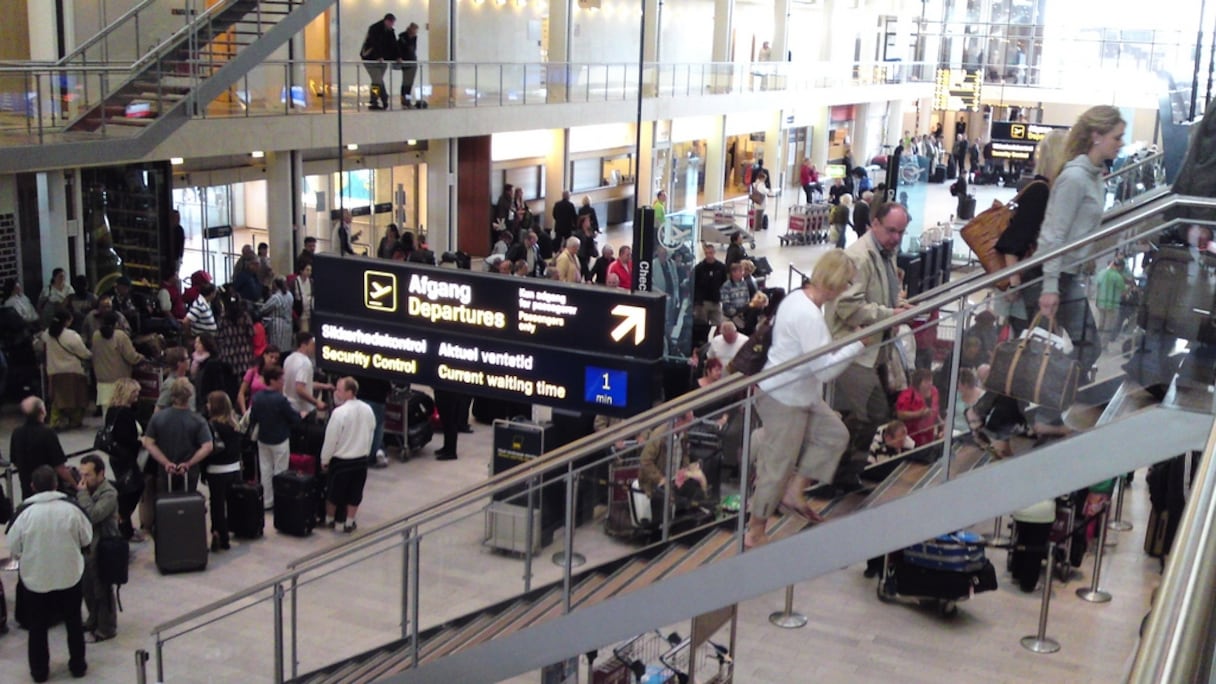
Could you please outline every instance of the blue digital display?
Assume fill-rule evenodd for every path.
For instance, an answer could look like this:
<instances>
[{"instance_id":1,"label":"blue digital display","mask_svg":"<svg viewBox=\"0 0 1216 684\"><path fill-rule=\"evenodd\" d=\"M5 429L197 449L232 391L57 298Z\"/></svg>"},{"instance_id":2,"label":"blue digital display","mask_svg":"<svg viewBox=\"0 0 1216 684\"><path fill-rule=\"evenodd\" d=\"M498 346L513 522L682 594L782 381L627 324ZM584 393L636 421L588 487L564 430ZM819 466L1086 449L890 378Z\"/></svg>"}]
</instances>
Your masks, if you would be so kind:
<instances>
[{"instance_id":1,"label":"blue digital display","mask_svg":"<svg viewBox=\"0 0 1216 684\"><path fill-rule=\"evenodd\" d=\"M584 396L587 403L600 406L615 407L625 407L627 403L627 373L622 370L612 370L594 366L586 366Z\"/></svg>"}]
</instances>

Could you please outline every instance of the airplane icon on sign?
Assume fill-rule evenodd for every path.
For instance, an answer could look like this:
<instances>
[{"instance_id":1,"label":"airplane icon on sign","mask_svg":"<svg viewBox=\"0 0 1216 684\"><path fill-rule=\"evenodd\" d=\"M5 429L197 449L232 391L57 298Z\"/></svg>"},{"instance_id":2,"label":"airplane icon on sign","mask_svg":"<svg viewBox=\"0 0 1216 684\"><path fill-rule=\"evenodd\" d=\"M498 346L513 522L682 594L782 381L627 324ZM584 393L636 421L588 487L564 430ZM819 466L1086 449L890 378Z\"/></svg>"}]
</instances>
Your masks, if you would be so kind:
<instances>
[{"instance_id":1,"label":"airplane icon on sign","mask_svg":"<svg viewBox=\"0 0 1216 684\"><path fill-rule=\"evenodd\" d=\"M390 285L379 283L372 283L372 290L369 296L373 299L381 300L382 299L393 291L393 289Z\"/></svg>"},{"instance_id":2,"label":"airplane icon on sign","mask_svg":"<svg viewBox=\"0 0 1216 684\"><path fill-rule=\"evenodd\" d=\"M387 312L395 312L397 308L397 279L395 274L376 271L365 271L365 305L368 309Z\"/></svg>"}]
</instances>

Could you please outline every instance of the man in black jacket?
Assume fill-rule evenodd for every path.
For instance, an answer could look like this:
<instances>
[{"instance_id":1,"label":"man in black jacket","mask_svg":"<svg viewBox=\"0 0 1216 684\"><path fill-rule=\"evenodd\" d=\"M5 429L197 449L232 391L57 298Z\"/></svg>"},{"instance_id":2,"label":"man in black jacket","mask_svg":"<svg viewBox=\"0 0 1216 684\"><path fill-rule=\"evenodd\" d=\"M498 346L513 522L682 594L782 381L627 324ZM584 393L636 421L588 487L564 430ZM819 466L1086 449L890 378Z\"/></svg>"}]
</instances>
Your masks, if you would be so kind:
<instances>
[{"instance_id":1,"label":"man in black jacket","mask_svg":"<svg viewBox=\"0 0 1216 684\"><path fill-rule=\"evenodd\" d=\"M871 204L874 196L874 191L867 191L863 192L860 199L854 204L852 217L854 230L859 238L864 235L869 225Z\"/></svg>"},{"instance_id":2,"label":"man in black jacket","mask_svg":"<svg viewBox=\"0 0 1216 684\"><path fill-rule=\"evenodd\" d=\"M727 277L726 265L716 259L716 248L711 244L704 244L704 259L693 268L693 298L696 318L712 325L718 325L722 319L720 290Z\"/></svg>"},{"instance_id":3,"label":"man in black jacket","mask_svg":"<svg viewBox=\"0 0 1216 684\"><path fill-rule=\"evenodd\" d=\"M414 106L411 99L413 86L417 71L417 36L419 28L418 24L411 22L405 31L397 37L397 57L402 63L398 66L402 71L402 79L400 91L401 106L408 109Z\"/></svg>"},{"instance_id":4,"label":"man in black jacket","mask_svg":"<svg viewBox=\"0 0 1216 684\"><path fill-rule=\"evenodd\" d=\"M562 191L562 198L553 206L552 215L554 222L554 235L558 245L564 244L565 240L573 234L577 217L577 209L571 200L569 191Z\"/></svg>"},{"instance_id":5,"label":"man in black jacket","mask_svg":"<svg viewBox=\"0 0 1216 684\"><path fill-rule=\"evenodd\" d=\"M396 17L390 13L385 15L384 19L373 24L369 27L359 55L363 60L371 82L369 108L375 110L385 110L389 108L387 92L384 82L384 75L388 67L387 62L398 60L396 35L393 29Z\"/></svg>"},{"instance_id":6,"label":"man in black jacket","mask_svg":"<svg viewBox=\"0 0 1216 684\"><path fill-rule=\"evenodd\" d=\"M25 423L14 430L11 437L9 452L17 468L23 499L32 496L35 492L31 484L32 473L40 466L45 465L54 469L63 485L75 489L76 482L66 465L66 457L55 431L46 425L47 409L43 400L35 396L29 396L22 401L21 410L25 418Z\"/></svg>"}]
</instances>

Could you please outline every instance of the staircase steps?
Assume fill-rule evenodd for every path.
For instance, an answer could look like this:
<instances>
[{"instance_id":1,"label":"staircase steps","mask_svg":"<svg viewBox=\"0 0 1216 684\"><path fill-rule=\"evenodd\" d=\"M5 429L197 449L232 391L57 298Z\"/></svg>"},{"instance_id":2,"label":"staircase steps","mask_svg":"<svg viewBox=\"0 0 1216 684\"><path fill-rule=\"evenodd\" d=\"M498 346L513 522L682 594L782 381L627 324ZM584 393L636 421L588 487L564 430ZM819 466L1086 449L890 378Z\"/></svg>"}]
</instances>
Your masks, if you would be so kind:
<instances>
[{"instance_id":1,"label":"staircase steps","mask_svg":"<svg viewBox=\"0 0 1216 684\"><path fill-rule=\"evenodd\" d=\"M479 632L495 618L493 613L483 613L460 627L444 629L433 638L422 643L419 653L419 663L431 662L455 650L465 638Z\"/></svg>"},{"instance_id":2,"label":"staircase steps","mask_svg":"<svg viewBox=\"0 0 1216 684\"><path fill-rule=\"evenodd\" d=\"M560 604L562 597L560 588L555 588L533 603L519 618L507 625L499 632L498 636L506 636L514 633L532 624L541 616L545 614L554 606Z\"/></svg>"},{"instance_id":3,"label":"staircase steps","mask_svg":"<svg viewBox=\"0 0 1216 684\"><path fill-rule=\"evenodd\" d=\"M645 571L641 573L619 593L626 593L634 589L648 586L657 581L682 560L687 547L682 544L674 544L651 561Z\"/></svg>"},{"instance_id":4,"label":"staircase steps","mask_svg":"<svg viewBox=\"0 0 1216 684\"><path fill-rule=\"evenodd\" d=\"M593 592L586 596L576 607L580 608L593 606L614 595L627 586L642 572L647 568L648 564L646 560L641 558L635 558L612 575Z\"/></svg>"},{"instance_id":5,"label":"staircase steps","mask_svg":"<svg viewBox=\"0 0 1216 684\"><path fill-rule=\"evenodd\" d=\"M919 485L930 469L928 465L912 462L905 462L879 487L872 493L867 502L867 507L873 507L902 497L917 489Z\"/></svg>"},{"instance_id":6,"label":"staircase steps","mask_svg":"<svg viewBox=\"0 0 1216 684\"><path fill-rule=\"evenodd\" d=\"M666 576L675 576L696 569L716 557L732 540L733 536L731 532L720 528L708 535L698 543L674 566Z\"/></svg>"},{"instance_id":7,"label":"staircase steps","mask_svg":"<svg viewBox=\"0 0 1216 684\"><path fill-rule=\"evenodd\" d=\"M466 645L467 648L492 638L514 621L522 616L528 609L531 605L529 601L520 601L498 614L497 618L489 624L485 630L480 634L472 638Z\"/></svg>"}]
</instances>

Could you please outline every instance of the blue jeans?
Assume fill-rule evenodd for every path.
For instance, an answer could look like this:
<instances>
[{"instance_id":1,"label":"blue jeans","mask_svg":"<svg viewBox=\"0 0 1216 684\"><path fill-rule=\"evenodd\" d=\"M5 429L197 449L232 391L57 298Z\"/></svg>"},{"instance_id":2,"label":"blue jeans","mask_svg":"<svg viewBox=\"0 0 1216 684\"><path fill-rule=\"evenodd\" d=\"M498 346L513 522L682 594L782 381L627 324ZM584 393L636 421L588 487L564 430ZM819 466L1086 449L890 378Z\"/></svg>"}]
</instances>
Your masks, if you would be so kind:
<instances>
[{"instance_id":1,"label":"blue jeans","mask_svg":"<svg viewBox=\"0 0 1216 684\"><path fill-rule=\"evenodd\" d=\"M375 418L375 429L371 449L367 459L373 464L376 460L376 452L383 448L383 441L385 417L385 404L378 402L364 400L371 408Z\"/></svg>"}]
</instances>

